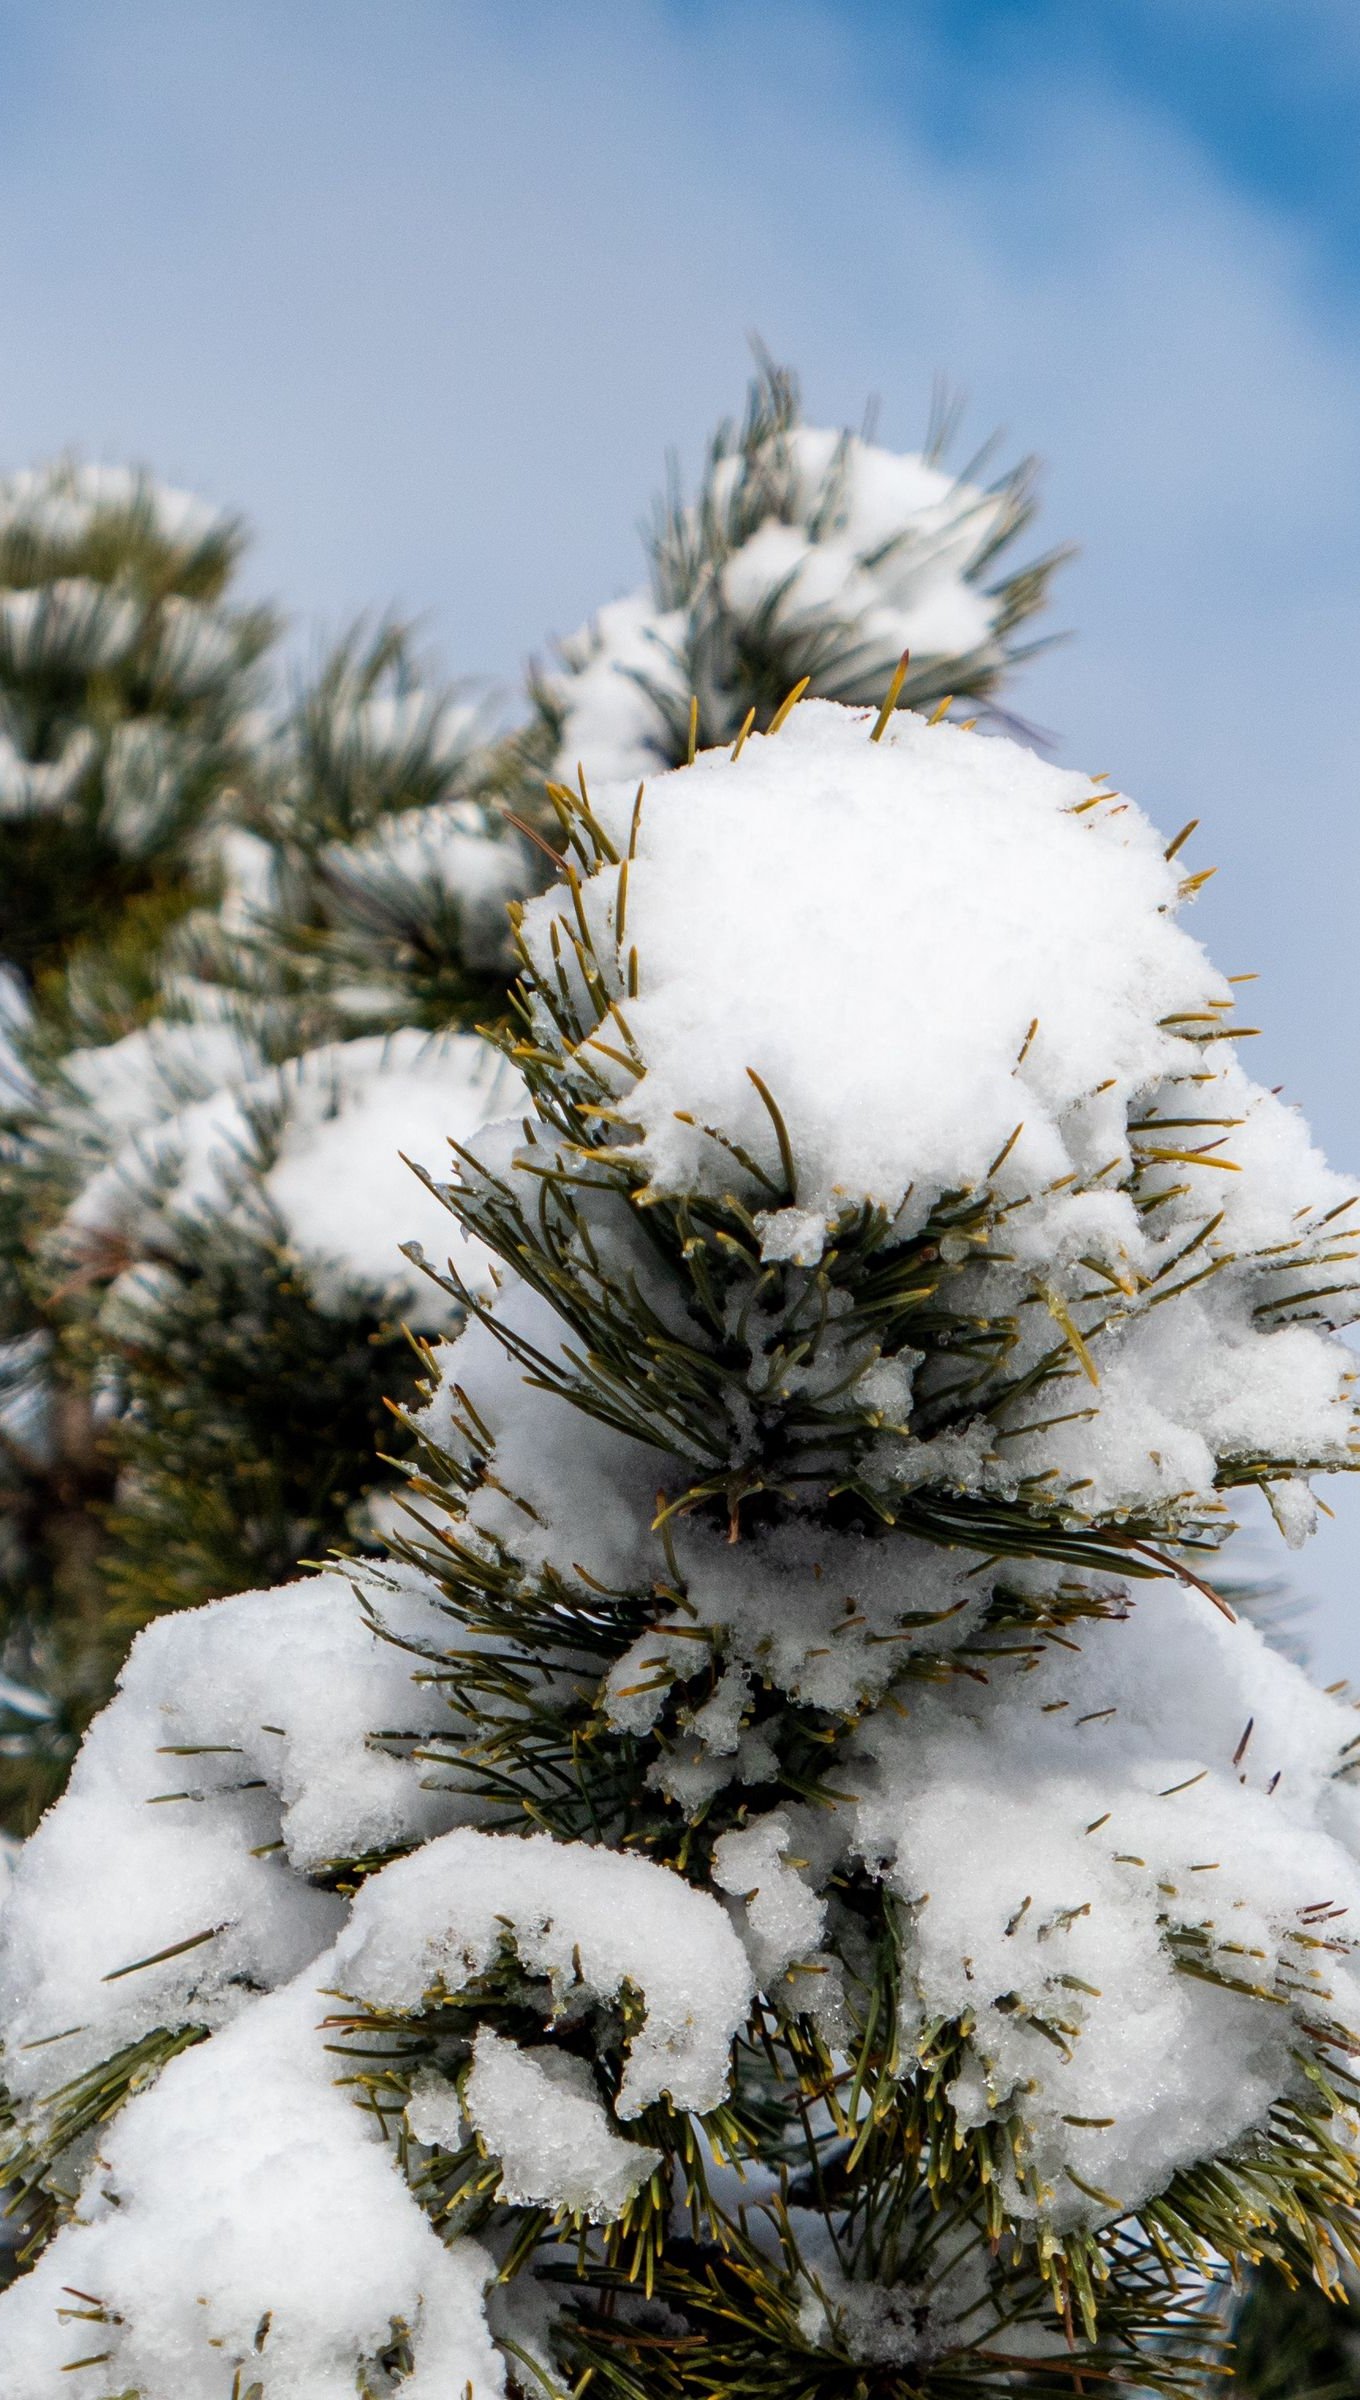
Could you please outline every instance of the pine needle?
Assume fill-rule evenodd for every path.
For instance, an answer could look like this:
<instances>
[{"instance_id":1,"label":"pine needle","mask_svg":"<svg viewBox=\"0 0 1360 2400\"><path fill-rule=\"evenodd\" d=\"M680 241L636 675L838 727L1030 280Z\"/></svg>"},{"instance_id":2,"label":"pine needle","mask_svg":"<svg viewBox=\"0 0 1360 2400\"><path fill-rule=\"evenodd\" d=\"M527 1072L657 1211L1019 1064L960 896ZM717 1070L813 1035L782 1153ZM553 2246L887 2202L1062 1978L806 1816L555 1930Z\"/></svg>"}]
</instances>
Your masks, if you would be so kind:
<instances>
[{"instance_id":1,"label":"pine needle","mask_svg":"<svg viewBox=\"0 0 1360 2400\"><path fill-rule=\"evenodd\" d=\"M1094 1387L1099 1385L1099 1375L1086 1343L1061 1296L1050 1288L1045 1288L1043 1297L1049 1312L1059 1326L1088 1379Z\"/></svg>"},{"instance_id":2,"label":"pine needle","mask_svg":"<svg viewBox=\"0 0 1360 2400\"><path fill-rule=\"evenodd\" d=\"M1173 838L1164 851L1164 856L1167 861L1171 861L1197 829L1200 821L1197 817L1188 821Z\"/></svg>"},{"instance_id":3,"label":"pine needle","mask_svg":"<svg viewBox=\"0 0 1360 2400\"><path fill-rule=\"evenodd\" d=\"M792 1146L785 1121L767 1085L756 1071L748 1067L747 1074L767 1110L774 1130L786 1186L791 1200L797 1199L797 1172Z\"/></svg>"},{"instance_id":4,"label":"pine needle","mask_svg":"<svg viewBox=\"0 0 1360 2400\"><path fill-rule=\"evenodd\" d=\"M908 674L910 659L910 650L904 650L897 664L870 734L870 738L875 744L880 741L895 710Z\"/></svg>"},{"instance_id":5,"label":"pine needle","mask_svg":"<svg viewBox=\"0 0 1360 2400\"><path fill-rule=\"evenodd\" d=\"M565 869L566 861L562 854L553 847L534 826L516 812L507 808L503 812L505 821L539 850L554 866L559 873Z\"/></svg>"},{"instance_id":6,"label":"pine needle","mask_svg":"<svg viewBox=\"0 0 1360 2400\"><path fill-rule=\"evenodd\" d=\"M780 705L766 730L768 737L778 733L807 689L811 681L810 675L804 675L792 688Z\"/></svg>"}]
</instances>

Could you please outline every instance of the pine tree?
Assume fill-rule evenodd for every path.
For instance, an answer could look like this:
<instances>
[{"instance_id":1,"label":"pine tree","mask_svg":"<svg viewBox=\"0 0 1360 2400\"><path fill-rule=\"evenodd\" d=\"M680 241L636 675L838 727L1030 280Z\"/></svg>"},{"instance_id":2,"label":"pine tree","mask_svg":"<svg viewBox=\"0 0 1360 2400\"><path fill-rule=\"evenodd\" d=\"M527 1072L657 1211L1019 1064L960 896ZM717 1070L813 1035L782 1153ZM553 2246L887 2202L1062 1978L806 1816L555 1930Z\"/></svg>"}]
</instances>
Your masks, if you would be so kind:
<instances>
[{"instance_id":1,"label":"pine tree","mask_svg":"<svg viewBox=\"0 0 1360 2400\"><path fill-rule=\"evenodd\" d=\"M0 484L0 977L5 1037L0 1093L0 1618L8 1676L0 1687L0 1747L24 1746L23 1725L45 1746L51 1699L28 1688L34 1662L25 1627L65 1619L97 1645L104 1602L97 1562L96 1512L113 1484L85 1380L65 1341L35 1251L41 1228L21 1144L47 1070L63 1051L128 1031L160 1002L154 962L164 936L220 879L214 815L247 750L258 663L273 633L267 611L239 606L229 592L243 542L239 524L198 500L130 471L62 462ZM106 1671L75 1675L92 1706L107 1694Z\"/></svg>"},{"instance_id":2,"label":"pine tree","mask_svg":"<svg viewBox=\"0 0 1360 2400\"><path fill-rule=\"evenodd\" d=\"M1018 566L1007 556L1033 521L1035 463L1027 459L985 487L986 450L957 476L943 463L958 426L958 410L940 396L922 453L893 454L860 435L805 424L795 376L763 357L741 426L726 421L713 437L698 492L687 500L675 470L646 537L650 585L610 604L564 645L557 666L534 677L535 719L519 744L525 763L572 780L583 757L597 775L639 776L686 760L696 746L729 743L745 725L769 721L789 691L877 706L902 653L910 654L896 704L926 710L948 695L993 708L1006 675L1043 644L1017 638L1044 603L1062 550Z\"/></svg>"},{"instance_id":3,"label":"pine tree","mask_svg":"<svg viewBox=\"0 0 1360 2400\"><path fill-rule=\"evenodd\" d=\"M401 1319L419 1321L423 1292L392 1242L389 1220L413 1182L399 1155L433 1113L467 1127L485 1113L498 1063L465 1033L411 1030L405 1003L328 954L337 937L329 886L360 875L372 834L418 820L426 838L452 814L461 825L459 927L476 995L503 995L508 968L504 899L522 884L519 839L487 828L475 804L447 801L468 773L467 714L446 693L416 683L408 642L392 627L342 645L276 728L257 733L218 835L219 892L174 924L154 960L158 1009L150 1020L42 1058L22 1120L15 1183L36 1255L30 1278L99 1417L99 1483L78 1529L97 1558L97 1605L70 1609L61 1590L11 1610L10 1669L41 1691L44 1712L0 1772L24 1829L59 1785L85 1721L106 1696L131 1633L155 1611L269 1579L343 1540L370 1487L387 1418L382 1398L412 1391L415 1356ZM489 892L469 914L479 853L491 859Z\"/></svg>"},{"instance_id":4,"label":"pine tree","mask_svg":"<svg viewBox=\"0 0 1360 2400\"><path fill-rule=\"evenodd\" d=\"M151 1022L93 1028L44 1070L25 1124L23 1214L39 1226L43 1299L102 1414L92 1508L71 1512L86 1554L98 1557L106 1605L68 1625L45 1601L16 1620L7 1663L45 1712L0 1760L0 1799L25 1831L61 1781L81 1729L103 1697L130 1632L154 1613L283 1576L300 1561L373 1547L401 1437L389 1409L413 1396L426 1342L455 1327L461 1305L402 1260L398 1237L449 1238L399 1156L516 1103L517 1077L478 1037L504 1023L512 964L505 908L546 880L571 744L608 719L607 764L687 754L690 685L640 685L599 629L569 643L558 674L536 678L531 724L499 739L487 714L419 658L400 626L346 639L241 762L218 843L227 878L217 898L177 919L155 958L160 1003ZM743 432L722 428L693 502L673 491L654 528L647 658L695 681L701 726L769 719L792 683L830 694L881 688L908 638L918 651L897 698L989 694L1019 656L1014 630L1043 600L1053 560L992 577L1032 512L1028 466L988 489L942 470L940 425L925 456L906 457L802 423L792 378L767 366L753 387Z\"/></svg>"},{"instance_id":5,"label":"pine tree","mask_svg":"<svg viewBox=\"0 0 1360 2400\"><path fill-rule=\"evenodd\" d=\"M59 1802L22 1854L0 1924L11 2177L34 2262L0 2303L0 2395L157 2399L314 2400L333 2394L883 2395L1190 2387L1205 2368L1208 2280L1257 2260L1331 2285L1355 2245L1358 1980L1345 1912L1360 1900L1352 1713L1221 1608L1211 1580L1235 1491L1263 1489L1288 1540L1310 1527L1309 1475L1354 1463L1353 1357L1334 1333L1360 1306L1351 1203L1299 1123L1237 1063L1235 995L1175 918L1202 878L1109 786L943 723L814 701L644 787L588 781L562 808L563 874L522 910L514 1061L532 1105L478 1132L432 1189L501 1266L495 1293L445 1277L464 1328L435 1355L406 1537L389 1558L172 1616L145 1631Z\"/></svg>"},{"instance_id":6,"label":"pine tree","mask_svg":"<svg viewBox=\"0 0 1360 2400\"><path fill-rule=\"evenodd\" d=\"M126 913L135 906L143 957L147 922L182 909L195 886L205 810L238 764L248 672L273 636L268 613L225 603L243 541L240 526L200 501L127 470L63 463L15 477L0 490L0 955L30 986L69 968L83 945L131 945Z\"/></svg>"}]
</instances>

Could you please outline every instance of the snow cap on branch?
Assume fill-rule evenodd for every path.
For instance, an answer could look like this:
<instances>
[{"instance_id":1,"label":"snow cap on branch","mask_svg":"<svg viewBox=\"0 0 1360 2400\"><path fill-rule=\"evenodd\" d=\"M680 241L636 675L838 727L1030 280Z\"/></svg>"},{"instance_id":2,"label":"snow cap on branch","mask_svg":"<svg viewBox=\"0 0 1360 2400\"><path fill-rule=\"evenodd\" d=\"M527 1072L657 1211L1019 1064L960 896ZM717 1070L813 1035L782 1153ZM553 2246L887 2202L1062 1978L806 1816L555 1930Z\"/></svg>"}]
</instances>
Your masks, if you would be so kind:
<instances>
[{"instance_id":1,"label":"snow cap on branch","mask_svg":"<svg viewBox=\"0 0 1360 2400\"><path fill-rule=\"evenodd\" d=\"M895 453L861 436L803 423L795 379L767 360L751 390L745 423L719 428L697 496L687 502L675 488L657 514L650 538L651 586L612 601L561 647L560 664L537 678L536 697L556 741L556 773L571 780L582 762L594 778L639 777L686 758L692 697L703 743L733 740L750 709L772 711L794 683L807 676L815 696L876 705L902 652L912 653L904 703L925 707L947 694L985 699L1026 650L1013 639L1017 627L1043 605L1059 552L1019 569L1001 559L1033 517L1032 461L984 486L981 462L957 477L941 464L949 426L938 427L923 453Z\"/></svg>"},{"instance_id":2,"label":"snow cap on branch","mask_svg":"<svg viewBox=\"0 0 1360 2400\"><path fill-rule=\"evenodd\" d=\"M356 1289L373 1289L417 1322L440 1325L448 1313L433 1285L401 1255L402 1242L425 1239L438 1258L450 1248L450 1220L405 1164L411 1154L439 1169L448 1138L466 1138L489 1114L513 1102L518 1078L484 1043L469 1035L430 1036L411 1028L318 1047L271 1070L233 1026L165 1024L67 1062L67 1073L91 1087L78 1124L96 1164L67 1210L55 1240L70 1255L122 1249L131 1257L176 1258L183 1227L225 1219L292 1246L303 1264L319 1309L342 1312ZM474 1280L479 1269L454 1234Z\"/></svg>"},{"instance_id":3,"label":"snow cap on branch","mask_svg":"<svg viewBox=\"0 0 1360 2400\"><path fill-rule=\"evenodd\" d=\"M769 1294L825 1269L848 1297L868 1221L876 1253L915 1254L931 1285L899 1322L879 1308L855 1379L846 1297L815 1338L840 1364L864 1424L866 1476L884 1493L941 1483L1006 1500L1042 1477L1071 1520L1179 1523L1213 1510L1215 1485L1349 1462L1352 1358L1327 1329L1354 1316L1359 1292L1347 1187L1326 1168L1296 1113L1247 1078L1233 1051L1235 994L1176 919L1183 871L1132 803L1011 743L902 715L875 741L867 714L809 700L779 730L633 789L606 783L576 818L584 875L531 901L521 919L537 1050L561 1062L529 1077L569 1092L599 1180L612 1176L662 1216L738 1202L757 1234ZM766 1414L811 1404L807 1353L761 1392ZM463 1213L494 1217L506 1161Z\"/></svg>"}]
</instances>

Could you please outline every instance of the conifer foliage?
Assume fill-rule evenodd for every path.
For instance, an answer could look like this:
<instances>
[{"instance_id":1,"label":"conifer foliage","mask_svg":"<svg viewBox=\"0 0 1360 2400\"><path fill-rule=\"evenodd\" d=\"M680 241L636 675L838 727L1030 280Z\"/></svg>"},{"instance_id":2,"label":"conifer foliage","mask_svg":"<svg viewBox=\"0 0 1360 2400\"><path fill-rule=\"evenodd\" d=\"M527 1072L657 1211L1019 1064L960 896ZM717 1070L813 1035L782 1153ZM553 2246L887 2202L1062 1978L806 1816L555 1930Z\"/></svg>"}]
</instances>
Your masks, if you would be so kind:
<instances>
[{"instance_id":1,"label":"conifer foliage","mask_svg":"<svg viewBox=\"0 0 1360 2400\"><path fill-rule=\"evenodd\" d=\"M0 2394L191 2400L526 2393L858 2395L1184 2386L1194 2375L1204 2273L1259 2258L1331 2281L1354 2242L1360 1989L1345 1912L1360 1907L1353 1715L1222 1609L1211 1582L1235 1490L1264 1489L1287 1539L1309 1530L1309 1476L1354 1461L1353 1357L1335 1333L1360 1307L1350 1199L1291 1114L1238 1064L1235 995L1177 919L1199 880L1126 799L1015 745L913 715L810 700L676 771L558 791L562 874L517 914L521 981L509 1051L528 1103L467 1139L430 1189L499 1271L441 1278L463 1327L433 1352L407 1536L388 1558L171 1616L145 1631L60 1800L22 1854L0 1922L9 2158L35 2261L0 2302Z\"/></svg>"},{"instance_id":2,"label":"conifer foliage","mask_svg":"<svg viewBox=\"0 0 1360 2400\"><path fill-rule=\"evenodd\" d=\"M83 1004L28 1031L12 1191L13 1247L23 1254L29 1343L7 1353L24 1407L52 1430L52 1348L73 1395L45 1472L43 1519L79 1560L80 1573L37 1571L31 1544L15 1553L6 1588L4 1664L15 1704L0 1724L0 1806L10 1827L26 1832L60 1784L88 1715L106 1698L130 1633L156 1613L287 1575L300 1561L374 1549L400 1437L390 1406L414 1398L423 1344L454 1328L462 1303L408 1266L399 1243L417 1236L441 1259L461 1238L402 1162L429 1153L429 1127L464 1139L484 1117L523 1103L517 1073L480 1035L504 1023L514 966L505 907L544 882L558 831L544 773L574 782L583 739L599 747L601 709L632 759L687 756L690 674L701 674L700 737L771 718L790 686L880 694L905 638L917 644L907 695L990 692L1017 655L1015 627L1042 602L1052 561L1012 572L994 563L1028 519L1027 469L986 490L928 457L908 457L803 424L792 379L767 365L754 386L743 432L720 431L696 498L670 497L654 535L649 672L667 657L662 710L610 645L611 610L537 681L527 721L508 732L421 658L395 622L344 639L294 696L240 719L211 813L212 883L172 882L155 926L82 958ZM30 1462L16 1484L16 1524L36 1489ZM143 493L142 486L83 473L90 490Z\"/></svg>"},{"instance_id":3,"label":"conifer foliage","mask_svg":"<svg viewBox=\"0 0 1360 2400\"><path fill-rule=\"evenodd\" d=\"M157 957L168 930L221 885L215 815L248 756L257 664L273 633L268 612L237 605L229 590L243 541L240 525L190 495L128 471L62 462L0 484L0 1118L0 1616L8 1676L0 1690L0 1744L47 1754L53 1722L52 1695L29 1688L36 1662L27 1630L38 1624L78 1628L60 1663L48 1656L41 1681L70 1682L81 1706L97 1705L109 1689L96 1513L112 1494L113 1470L100 1436L90 1379L63 1337L62 1310L40 1257L46 1210L25 1156L27 1133L45 1118L44 1085L58 1058L122 1036L159 1005ZM40 1768L36 1796L56 1788Z\"/></svg>"},{"instance_id":4,"label":"conifer foliage","mask_svg":"<svg viewBox=\"0 0 1360 2400\"><path fill-rule=\"evenodd\" d=\"M675 472L647 535L650 585L613 602L563 646L557 668L535 678L536 719L525 740L526 757L572 778L584 757L599 775L640 775L686 760L696 746L731 742L747 722L768 722L790 689L877 706L902 652L911 654L900 704L927 709L945 695L991 702L1007 673L1038 646L1018 632L1044 603L1060 551L1018 566L1009 555L1034 518L1034 461L1025 460L986 487L977 482L988 453L957 476L944 465L958 411L941 399L923 452L895 454L858 435L807 425L793 375L766 359L750 391L744 422L718 427L696 495L686 500Z\"/></svg>"},{"instance_id":5,"label":"conifer foliage","mask_svg":"<svg viewBox=\"0 0 1360 2400\"><path fill-rule=\"evenodd\" d=\"M125 1612L179 1604L275 1575L340 1540L373 1479L390 1396L411 1388L412 1344L401 1327L446 1323L442 1301L402 1258L394 1227L441 1229L402 1157L433 1116L465 1132L513 1081L470 1029L479 1013L501 1014L510 962L505 900L524 888L524 843L464 790L472 772L465 709L447 692L416 679L406 639L388 627L374 644L345 643L262 749L232 828L238 879L225 909L199 911L178 928L165 960L163 1014L114 1049L64 1062L83 1089L49 1120L77 1133L57 1146L80 1161L47 1247L57 1273L88 1274L101 1299L94 1333L121 1382L118 1448L126 1462L108 1571ZM432 941L412 958L397 921L404 895ZM122 1106L105 1104L114 1068Z\"/></svg>"},{"instance_id":6,"label":"conifer foliage","mask_svg":"<svg viewBox=\"0 0 1360 2400\"><path fill-rule=\"evenodd\" d=\"M206 807L240 757L245 674L272 636L268 614L227 605L225 596L241 550L241 528L199 500L127 471L65 463L15 477L0 488L0 958L28 982L68 964L74 945L114 934L130 901L169 908L189 887Z\"/></svg>"}]
</instances>

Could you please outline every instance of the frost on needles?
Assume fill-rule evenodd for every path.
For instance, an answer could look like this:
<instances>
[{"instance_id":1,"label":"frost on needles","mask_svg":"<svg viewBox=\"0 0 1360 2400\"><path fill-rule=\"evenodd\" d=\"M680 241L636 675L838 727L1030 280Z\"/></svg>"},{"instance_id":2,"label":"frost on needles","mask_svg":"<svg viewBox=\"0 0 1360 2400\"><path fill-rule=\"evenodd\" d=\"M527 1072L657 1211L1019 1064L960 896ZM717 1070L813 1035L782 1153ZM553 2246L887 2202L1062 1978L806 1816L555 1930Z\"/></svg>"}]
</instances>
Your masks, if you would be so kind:
<instances>
[{"instance_id":1,"label":"frost on needles","mask_svg":"<svg viewBox=\"0 0 1360 2400\"><path fill-rule=\"evenodd\" d=\"M432 1186L501 1272L448 1294L468 1315L416 1420L410 1536L393 1558L169 1617L144 1633L59 1802L22 1853L0 1923L10 2177L34 2262L0 2303L0 2395L247 2400L583 2391L670 2397L999 2391L1108 2373L1165 2390L1189 2380L1202 2275L1262 2255L1327 2281L1354 2240L1360 1988L1347 1929L1360 1905L1355 1716L1223 1610L1211 1584L1235 1489L1262 1487L1288 1541L1310 1529L1309 1476L1353 1462L1352 1355L1335 1335L1359 1305L1349 1200L1289 1111L1238 1064L1233 993L1176 917L1195 881L1129 801L1004 740L823 701L652 782L558 792L564 875L518 917L524 981L514 1058L533 1108L476 1134Z\"/></svg>"}]
</instances>

